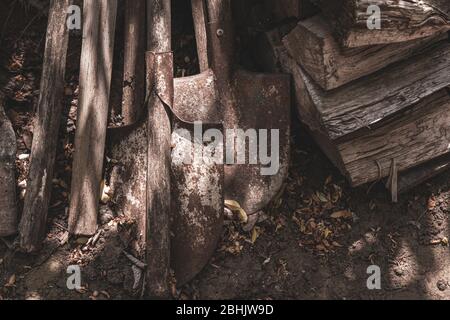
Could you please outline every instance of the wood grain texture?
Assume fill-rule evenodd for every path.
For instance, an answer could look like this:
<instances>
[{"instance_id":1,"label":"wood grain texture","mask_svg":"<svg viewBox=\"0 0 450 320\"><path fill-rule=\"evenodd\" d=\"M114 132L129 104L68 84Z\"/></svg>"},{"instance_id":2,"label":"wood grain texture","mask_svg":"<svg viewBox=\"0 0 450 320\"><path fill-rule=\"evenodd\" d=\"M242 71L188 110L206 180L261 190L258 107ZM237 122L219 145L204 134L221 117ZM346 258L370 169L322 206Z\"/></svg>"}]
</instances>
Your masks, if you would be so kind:
<instances>
[{"instance_id":1,"label":"wood grain texture","mask_svg":"<svg viewBox=\"0 0 450 320\"><path fill-rule=\"evenodd\" d=\"M75 141L69 221L69 230L72 234L81 235L92 235L96 232L98 211L104 158L104 154L112 70L115 26L117 9L117 0L84 0L83 37L80 73L80 94Z\"/></svg>"},{"instance_id":2,"label":"wood grain texture","mask_svg":"<svg viewBox=\"0 0 450 320\"><path fill-rule=\"evenodd\" d=\"M18 214L16 204L16 188L15 165L17 145L16 144L16 137L10 121L5 114L3 105L4 101L3 93L0 91L0 237L11 236L17 232Z\"/></svg>"},{"instance_id":3,"label":"wood grain texture","mask_svg":"<svg viewBox=\"0 0 450 320\"><path fill-rule=\"evenodd\" d=\"M311 78L325 90L331 90L375 72L397 61L406 59L434 43L447 38L447 34L444 33L438 36L400 43L384 45L368 46L357 48L344 49L339 46L332 34L332 30L321 15L316 16L299 22L295 29L283 38L283 43L292 57L301 65Z\"/></svg>"},{"instance_id":4,"label":"wood grain texture","mask_svg":"<svg viewBox=\"0 0 450 320\"><path fill-rule=\"evenodd\" d=\"M287 54L282 57L281 62L294 76L298 90L302 90L299 112L306 118L302 120L321 131L332 140L340 139L360 129L373 127L381 120L418 102L425 97L450 85L450 43L444 41L436 44L428 50L409 59L395 64L388 68L334 90L326 92L316 85L303 69Z\"/></svg>"},{"instance_id":5,"label":"wood grain texture","mask_svg":"<svg viewBox=\"0 0 450 320\"><path fill-rule=\"evenodd\" d=\"M142 107L145 99L145 67L145 46L146 0L127 0L125 6L125 21L124 54L124 83L123 94L122 113L124 120L124 124L128 125L136 122L144 111Z\"/></svg>"},{"instance_id":6,"label":"wood grain texture","mask_svg":"<svg viewBox=\"0 0 450 320\"><path fill-rule=\"evenodd\" d=\"M421 38L431 36L437 33L450 30L450 2L447 0L411 0L407 1L399 0L313 0L320 7L335 31L340 43L345 47L358 47L368 45L382 44L407 41ZM367 10L370 5L378 5L381 10L381 28L370 30L367 26L367 21L370 16Z\"/></svg>"},{"instance_id":7,"label":"wood grain texture","mask_svg":"<svg viewBox=\"0 0 450 320\"><path fill-rule=\"evenodd\" d=\"M353 185L359 185L385 177L389 175L392 160L395 158L399 172L416 166L450 152L450 94L444 89L425 98L418 103L397 115L393 119L385 120L383 126L365 133L349 141L338 144L337 148L341 156L349 178Z\"/></svg>"},{"instance_id":8,"label":"wood grain texture","mask_svg":"<svg viewBox=\"0 0 450 320\"><path fill-rule=\"evenodd\" d=\"M206 11L204 0L191 0L194 25L196 41L198 57L199 61L200 72L206 71L209 67L208 55L207 50L207 37L205 15L206 17Z\"/></svg>"},{"instance_id":9,"label":"wood grain texture","mask_svg":"<svg viewBox=\"0 0 450 320\"><path fill-rule=\"evenodd\" d=\"M67 9L72 1L66 0L52 0L50 6L42 75L40 89L40 95L37 110L37 114L33 132L34 136L32 146L30 167L27 182L27 189L20 226L20 245L23 251L30 252L38 250L45 235L48 209L51 195L55 160L63 103L66 61L69 37L69 31L66 25Z\"/></svg>"},{"instance_id":10,"label":"wood grain texture","mask_svg":"<svg viewBox=\"0 0 450 320\"><path fill-rule=\"evenodd\" d=\"M325 93L317 87L297 63L284 50L279 50L280 62L283 70L293 75L297 108L301 121L307 125L315 139L326 154L348 179L352 185L356 186L385 177L389 174L393 158L400 172L416 166L449 152L450 122L449 96L446 88L450 85L448 60L449 44L444 42L424 54L411 58L375 75L364 78L352 85L348 85ZM352 109L353 114L361 114L366 119L374 119L367 126L357 118L349 117L347 122L341 121L346 115L345 106L358 104L358 108ZM323 116L331 108L339 112L333 119L340 121L338 127L328 126L328 118ZM344 125L346 134L342 135L342 129L339 125ZM423 71L433 69L430 73Z\"/></svg>"},{"instance_id":11,"label":"wood grain texture","mask_svg":"<svg viewBox=\"0 0 450 320\"><path fill-rule=\"evenodd\" d=\"M173 103L173 61L163 61L172 57L166 54L171 51L171 0L147 0L148 12L147 16L148 24L147 36L148 40L148 51L146 56L148 73L147 84L148 92L147 141L148 145L147 160L147 244L146 260L148 265L146 274L147 294L153 298L167 298L169 294L168 282L170 269L170 223L171 201L171 184L170 180L171 172L171 122L170 109ZM160 70L157 63L152 63L152 59L159 59L153 56L161 53L166 55L161 56L161 65L171 66L170 70Z\"/></svg>"}]
</instances>

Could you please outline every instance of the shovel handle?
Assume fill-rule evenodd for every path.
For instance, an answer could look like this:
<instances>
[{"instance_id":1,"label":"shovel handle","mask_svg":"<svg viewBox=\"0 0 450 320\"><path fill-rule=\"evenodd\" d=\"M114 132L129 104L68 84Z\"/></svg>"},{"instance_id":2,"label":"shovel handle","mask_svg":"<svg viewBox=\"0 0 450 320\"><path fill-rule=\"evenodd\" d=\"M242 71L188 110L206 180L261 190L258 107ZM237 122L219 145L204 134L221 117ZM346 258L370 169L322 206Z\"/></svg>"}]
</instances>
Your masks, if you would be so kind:
<instances>
[{"instance_id":1,"label":"shovel handle","mask_svg":"<svg viewBox=\"0 0 450 320\"><path fill-rule=\"evenodd\" d=\"M147 42L147 50L157 53L167 52L171 51L171 0L147 0L147 17L148 21Z\"/></svg>"},{"instance_id":2,"label":"shovel handle","mask_svg":"<svg viewBox=\"0 0 450 320\"><path fill-rule=\"evenodd\" d=\"M212 70L215 72L218 82L227 82L231 79L234 63L234 33L232 19L231 0L206 0L207 15L208 47L208 56Z\"/></svg>"}]
</instances>

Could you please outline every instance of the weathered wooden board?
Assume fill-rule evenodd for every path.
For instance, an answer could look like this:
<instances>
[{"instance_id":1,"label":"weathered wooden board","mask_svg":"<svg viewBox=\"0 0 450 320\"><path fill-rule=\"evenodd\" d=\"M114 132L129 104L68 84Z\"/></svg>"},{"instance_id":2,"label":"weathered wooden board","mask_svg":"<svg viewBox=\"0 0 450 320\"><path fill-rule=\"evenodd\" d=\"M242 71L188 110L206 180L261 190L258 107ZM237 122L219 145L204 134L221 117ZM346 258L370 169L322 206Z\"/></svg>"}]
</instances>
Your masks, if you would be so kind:
<instances>
[{"instance_id":1,"label":"weathered wooden board","mask_svg":"<svg viewBox=\"0 0 450 320\"><path fill-rule=\"evenodd\" d=\"M123 94L122 113L124 120L124 124L128 125L136 122L144 112L143 107L145 96L145 66L145 47L146 39L145 35L146 9L146 0L127 0L125 4L125 21L124 44L124 83Z\"/></svg>"},{"instance_id":2,"label":"weathered wooden board","mask_svg":"<svg viewBox=\"0 0 450 320\"><path fill-rule=\"evenodd\" d=\"M117 0L84 0L83 43L81 58L80 77L80 104L78 110L73 167L69 219L69 229L72 234L79 235L93 235L97 230L97 222L103 166L111 83L115 27L117 8Z\"/></svg>"},{"instance_id":3,"label":"weathered wooden board","mask_svg":"<svg viewBox=\"0 0 450 320\"><path fill-rule=\"evenodd\" d=\"M398 192L401 193L406 192L413 188L430 179L437 176L442 173L450 169L450 153L442 156L434 159L423 164L406 171L399 176L398 185Z\"/></svg>"},{"instance_id":4,"label":"weathered wooden board","mask_svg":"<svg viewBox=\"0 0 450 320\"><path fill-rule=\"evenodd\" d=\"M375 72L391 64L400 60L406 59L434 43L449 37L446 33L436 36L400 43L384 45L368 46L357 48L341 48L333 36L331 28L320 14L313 17L299 22L295 29L283 38L283 43L292 57L301 65L311 78L325 90L329 90L334 89L352 81Z\"/></svg>"},{"instance_id":5,"label":"weathered wooden board","mask_svg":"<svg viewBox=\"0 0 450 320\"><path fill-rule=\"evenodd\" d=\"M345 167L348 176L353 185L359 185L388 176L390 171L392 160L395 158L399 172L403 171L450 152L450 96L447 90L443 89L425 98L418 103L390 119L384 121L384 125L373 130L367 130L360 136L345 142L336 145Z\"/></svg>"},{"instance_id":6,"label":"weathered wooden board","mask_svg":"<svg viewBox=\"0 0 450 320\"><path fill-rule=\"evenodd\" d=\"M424 54L396 64L388 70L364 78L352 84L327 92L322 91L286 52L278 48L280 63L284 71L293 74L297 107L301 121L307 125L315 139L327 155L349 180L355 186L386 177L389 173L391 164L394 158L400 172L449 152L450 122L450 100L446 86L450 86L448 58L449 43L443 42ZM348 114L342 111L349 105L356 107ZM337 112L334 118L329 116L330 108ZM360 119L371 120L365 123ZM431 73L423 71L433 69Z\"/></svg>"},{"instance_id":7,"label":"weathered wooden board","mask_svg":"<svg viewBox=\"0 0 450 320\"><path fill-rule=\"evenodd\" d=\"M12 235L17 232L17 227L18 219L16 203L16 181L15 175L16 143L16 137L11 124L4 111L3 104L3 95L0 91L0 237L4 237Z\"/></svg>"},{"instance_id":8,"label":"weathered wooden board","mask_svg":"<svg viewBox=\"0 0 450 320\"><path fill-rule=\"evenodd\" d=\"M406 41L430 36L443 31L450 30L450 1L446 0L413 0L407 1L395 0L313 0L322 10L335 31L340 43L345 47L356 47L368 45L382 44ZM373 16L373 11L368 10L370 5L377 5L381 11L381 25L379 29L368 29L368 20Z\"/></svg>"},{"instance_id":9,"label":"weathered wooden board","mask_svg":"<svg viewBox=\"0 0 450 320\"><path fill-rule=\"evenodd\" d=\"M322 132L325 136L332 140L340 139L362 128L371 128L375 126L382 120L418 102L422 99L450 85L450 43L444 41L438 43L428 50L409 59L395 64L390 67L331 91L323 91L288 54L283 54L280 58L280 62L286 71L291 73L294 77L299 98L299 112L302 117L302 121L311 127Z\"/></svg>"},{"instance_id":10,"label":"weathered wooden board","mask_svg":"<svg viewBox=\"0 0 450 320\"><path fill-rule=\"evenodd\" d=\"M50 6L43 69L41 80L40 94L37 111L37 115L33 131L34 135L31 153L31 160L27 183L27 189L20 226L20 244L23 251L30 252L38 250L45 235L48 211L51 194L57 144L63 106L66 61L69 38L69 31L66 26L67 9L72 0L52 0Z\"/></svg>"}]
</instances>

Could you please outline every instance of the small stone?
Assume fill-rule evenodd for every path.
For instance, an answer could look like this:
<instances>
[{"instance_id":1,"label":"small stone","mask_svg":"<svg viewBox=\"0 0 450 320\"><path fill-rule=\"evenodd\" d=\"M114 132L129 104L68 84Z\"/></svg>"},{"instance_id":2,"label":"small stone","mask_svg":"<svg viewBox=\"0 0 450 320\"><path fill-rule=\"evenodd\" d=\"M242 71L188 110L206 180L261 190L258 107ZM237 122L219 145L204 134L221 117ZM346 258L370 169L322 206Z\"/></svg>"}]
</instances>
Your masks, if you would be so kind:
<instances>
[{"instance_id":1,"label":"small stone","mask_svg":"<svg viewBox=\"0 0 450 320\"><path fill-rule=\"evenodd\" d=\"M437 285L437 288L441 291L445 291L448 287L448 283L442 279L438 281L436 285Z\"/></svg>"}]
</instances>

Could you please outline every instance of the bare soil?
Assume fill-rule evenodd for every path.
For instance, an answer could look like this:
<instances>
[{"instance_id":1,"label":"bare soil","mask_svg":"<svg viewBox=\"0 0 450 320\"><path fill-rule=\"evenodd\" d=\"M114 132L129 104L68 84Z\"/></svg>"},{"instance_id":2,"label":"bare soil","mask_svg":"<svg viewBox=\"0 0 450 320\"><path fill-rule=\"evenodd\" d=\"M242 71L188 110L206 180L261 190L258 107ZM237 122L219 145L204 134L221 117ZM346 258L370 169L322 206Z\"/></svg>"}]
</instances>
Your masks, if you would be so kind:
<instances>
[{"instance_id":1,"label":"bare soil","mask_svg":"<svg viewBox=\"0 0 450 320\"><path fill-rule=\"evenodd\" d=\"M401 196L399 204L392 204L382 184L352 189L341 175L318 148L304 129L296 123L292 134L293 150L290 174L283 192L259 218L255 226L250 228L233 219L227 220L222 240L214 257L201 273L188 285L171 290L175 299L450 299L450 251L448 243L450 236L450 171ZM133 223L103 205L100 216L101 233L96 242L88 244L88 239L69 239L66 227L74 133L76 126L76 116L80 35L73 34L70 46L64 117L62 121L53 196L48 221L49 232L42 251L34 256L25 255L16 250L13 238L0 240L0 299L131 299L142 296L139 286L141 273L126 255L129 231ZM31 9L26 12L18 5L1 4L0 21L5 22L1 27L0 71L7 75L7 81L0 83L8 98L6 109L16 131L19 146L18 155L29 154L32 140L32 121L38 95L46 20ZM182 4L175 11L174 41L176 60L176 77L193 74L198 71L195 53L195 45L188 5ZM67 268L70 264L81 264L83 289L75 291L67 290ZM367 269L372 264L381 268L381 290L368 290L366 283L368 276ZM17 159L18 194L23 193L20 183L25 179L29 160ZM111 123L121 120L113 114ZM119 45L115 53L120 57L121 53ZM115 103L120 106L120 94ZM120 77L116 85L121 86Z\"/></svg>"}]
</instances>

